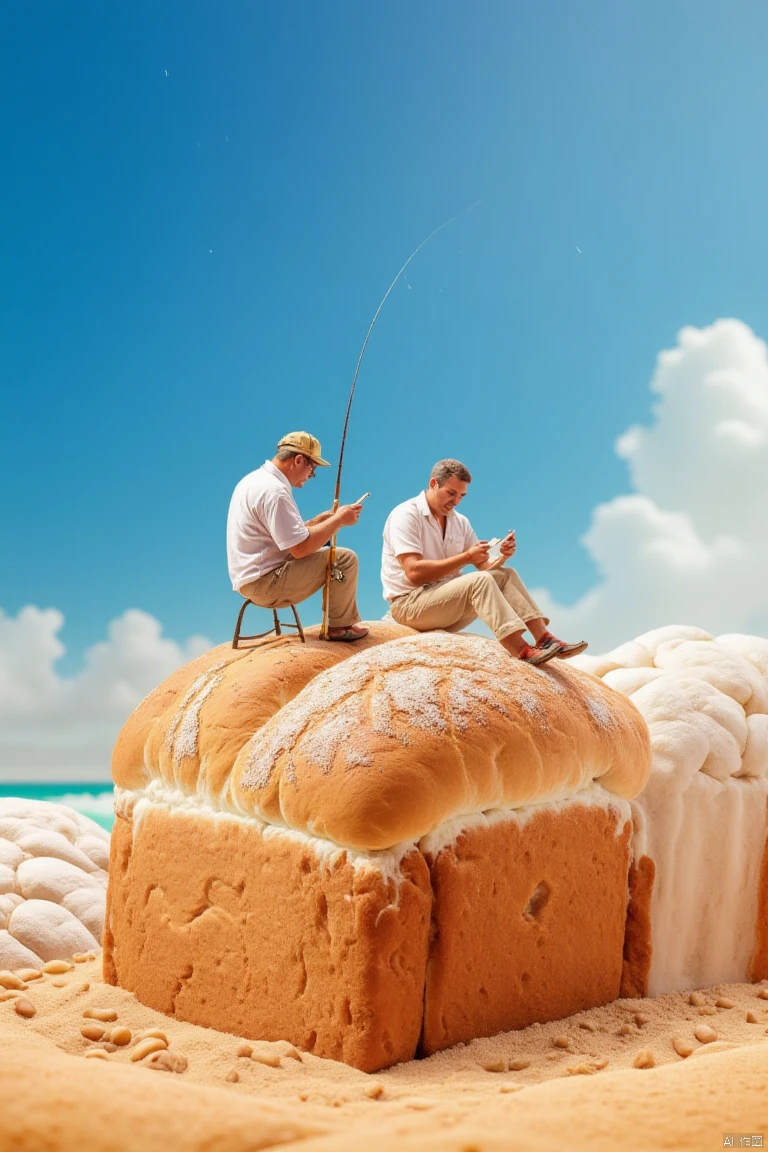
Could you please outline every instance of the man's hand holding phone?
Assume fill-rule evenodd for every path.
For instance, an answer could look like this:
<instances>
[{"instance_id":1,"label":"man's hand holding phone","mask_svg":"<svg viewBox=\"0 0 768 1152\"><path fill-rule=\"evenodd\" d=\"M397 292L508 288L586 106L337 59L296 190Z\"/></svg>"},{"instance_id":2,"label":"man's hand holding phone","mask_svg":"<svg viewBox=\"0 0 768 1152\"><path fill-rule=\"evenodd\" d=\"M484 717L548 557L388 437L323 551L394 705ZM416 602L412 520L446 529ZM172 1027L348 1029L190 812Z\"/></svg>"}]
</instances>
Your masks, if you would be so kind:
<instances>
[{"instance_id":1,"label":"man's hand holding phone","mask_svg":"<svg viewBox=\"0 0 768 1152\"><path fill-rule=\"evenodd\" d=\"M510 530L505 538L500 542L500 554L506 559L510 558L516 552L516 539L514 530Z\"/></svg>"},{"instance_id":2,"label":"man's hand holding phone","mask_svg":"<svg viewBox=\"0 0 768 1152\"><path fill-rule=\"evenodd\" d=\"M474 565L476 567L481 567L486 565L489 557L489 542L485 541L479 541L463 554L466 558L465 563Z\"/></svg>"},{"instance_id":3,"label":"man's hand holding phone","mask_svg":"<svg viewBox=\"0 0 768 1152\"><path fill-rule=\"evenodd\" d=\"M369 497L371 493L367 491L356 503L339 507L337 515L341 516L340 517L341 526L353 526L358 522L362 509L363 501Z\"/></svg>"},{"instance_id":4,"label":"man's hand holding phone","mask_svg":"<svg viewBox=\"0 0 768 1152\"><path fill-rule=\"evenodd\" d=\"M488 569L490 570L502 567L505 562L513 555L516 549L516 542L514 530L510 530L505 538L495 538L489 542L490 545Z\"/></svg>"}]
</instances>

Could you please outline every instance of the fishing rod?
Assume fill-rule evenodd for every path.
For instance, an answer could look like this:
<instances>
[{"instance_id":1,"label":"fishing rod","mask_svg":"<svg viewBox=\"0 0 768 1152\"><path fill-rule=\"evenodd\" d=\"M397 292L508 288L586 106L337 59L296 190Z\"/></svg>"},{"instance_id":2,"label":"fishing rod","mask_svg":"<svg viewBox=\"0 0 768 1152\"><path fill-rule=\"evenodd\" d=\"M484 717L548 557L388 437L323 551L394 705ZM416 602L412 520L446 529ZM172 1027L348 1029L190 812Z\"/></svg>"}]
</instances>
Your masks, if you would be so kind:
<instances>
[{"instance_id":1,"label":"fishing rod","mask_svg":"<svg viewBox=\"0 0 768 1152\"><path fill-rule=\"evenodd\" d=\"M411 262L422 248L439 232L456 220L458 216L453 216L434 229L414 250L402 266L388 288L377 308L369 325L357 362L346 409L341 442L334 499L332 512L336 512L339 508L343 461L350 414L359 372L369 339L381 311L392 290ZM336 552L336 533L330 544L324 588L323 590L321 639L329 640L330 592L330 586L333 576ZM481 201L477 201L464 211L468 213Z\"/></svg>"}]
</instances>

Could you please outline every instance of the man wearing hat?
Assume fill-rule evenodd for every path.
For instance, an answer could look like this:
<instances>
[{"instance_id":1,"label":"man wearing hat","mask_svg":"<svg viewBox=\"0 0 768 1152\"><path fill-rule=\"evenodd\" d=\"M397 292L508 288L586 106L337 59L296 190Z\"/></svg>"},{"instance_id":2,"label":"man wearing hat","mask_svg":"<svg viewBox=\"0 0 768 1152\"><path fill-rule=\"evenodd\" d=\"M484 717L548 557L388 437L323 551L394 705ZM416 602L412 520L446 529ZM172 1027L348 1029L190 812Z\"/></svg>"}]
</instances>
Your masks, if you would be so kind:
<instances>
[{"instance_id":1,"label":"man wearing hat","mask_svg":"<svg viewBox=\"0 0 768 1152\"><path fill-rule=\"evenodd\" d=\"M315 475L316 468L330 466L322 457L320 442L306 431L292 432L280 440L274 457L243 478L236 486L230 502L227 525L227 549L229 573L234 590L257 605L267 608L277 608L300 603L324 586L327 568L327 552L320 550L340 528L357 524L362 508L361 504L340 506L336 512L324 512L305 522L302 518L291 491L302 486ZM347 548L336 548L334 577L330 584L329 640L355 642L368 634L368 629L361 626L356 600L358 561L356 554Z\"/></svg>"}]
</instances>

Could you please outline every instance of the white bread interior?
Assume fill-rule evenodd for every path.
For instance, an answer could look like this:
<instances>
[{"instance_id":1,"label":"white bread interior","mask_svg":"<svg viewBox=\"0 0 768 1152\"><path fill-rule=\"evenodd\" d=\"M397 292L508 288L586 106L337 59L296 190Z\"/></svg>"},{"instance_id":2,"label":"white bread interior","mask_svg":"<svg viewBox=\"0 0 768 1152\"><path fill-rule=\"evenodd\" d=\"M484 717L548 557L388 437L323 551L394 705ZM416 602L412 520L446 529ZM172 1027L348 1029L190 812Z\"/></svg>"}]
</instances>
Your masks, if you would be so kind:
<instances>
[{"instance_id":1,"label":"white bread interior","mask_svg":"<svg viewBox=\"0 0 768 1152\"><path fill-rule=\"evenodd\" d=\"M644 929L633 942L642 953L623 992L657 994L768 977L768 878L766 858L768 795L768 639L733 634L715 639L699 628L671 626L645 634L589 663L609 686L627 695L646 720L650 731L653 768L644 790L633 800L633 871L640 867L645 879L633 875L645 895L638 898L636 911L642 916L642 901L649 900Z\"/></svg>"}]
</instances>

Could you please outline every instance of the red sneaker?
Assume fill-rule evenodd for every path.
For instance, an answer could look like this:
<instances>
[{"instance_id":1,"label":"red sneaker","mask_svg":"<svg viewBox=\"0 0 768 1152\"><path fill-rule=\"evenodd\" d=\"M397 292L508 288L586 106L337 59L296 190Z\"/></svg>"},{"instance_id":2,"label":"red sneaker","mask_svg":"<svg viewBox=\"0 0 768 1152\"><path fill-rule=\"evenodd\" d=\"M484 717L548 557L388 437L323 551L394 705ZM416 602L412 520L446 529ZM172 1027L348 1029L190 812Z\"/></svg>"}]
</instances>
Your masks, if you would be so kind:
<instances>
[{"instance_id":1,"label":"red sneaker","mask_svg":"<svg viewBox=\"0 0 768 1152\"><path fill-rule=\"evenodd\" d=\"M528 663L535 666L539 666L547 662L558 654L557 649L553 646L546 648L539 646L532 646L525 643L517 658L524 662Z\"/></svg>"}]
</instances>

